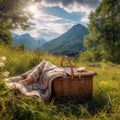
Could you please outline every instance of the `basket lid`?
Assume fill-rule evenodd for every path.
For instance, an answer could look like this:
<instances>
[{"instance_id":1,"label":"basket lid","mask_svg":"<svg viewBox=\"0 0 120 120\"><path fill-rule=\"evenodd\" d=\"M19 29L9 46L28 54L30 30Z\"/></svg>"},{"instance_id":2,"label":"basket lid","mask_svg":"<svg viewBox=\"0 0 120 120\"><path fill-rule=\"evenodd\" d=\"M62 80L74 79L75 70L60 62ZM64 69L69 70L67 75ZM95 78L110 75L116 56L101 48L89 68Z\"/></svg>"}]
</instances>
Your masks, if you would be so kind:
<instances>
[{"instance_id":1,"label":"basket lid","mask_svg":"<svg viewBox=\"0 0 120 120\"><path fill-rule=\"evenodd\" d=\"M73 74L74 72L73 77L77 77L82 76L80 77L89 76L93 76L98 74L94 72L89 70L78 71L78 69L74 67L73 68ZM62 67L66 72L67 74L71 76L72 74L71 75L71 71L70 67Z\"/></svg>"}]
</instances>

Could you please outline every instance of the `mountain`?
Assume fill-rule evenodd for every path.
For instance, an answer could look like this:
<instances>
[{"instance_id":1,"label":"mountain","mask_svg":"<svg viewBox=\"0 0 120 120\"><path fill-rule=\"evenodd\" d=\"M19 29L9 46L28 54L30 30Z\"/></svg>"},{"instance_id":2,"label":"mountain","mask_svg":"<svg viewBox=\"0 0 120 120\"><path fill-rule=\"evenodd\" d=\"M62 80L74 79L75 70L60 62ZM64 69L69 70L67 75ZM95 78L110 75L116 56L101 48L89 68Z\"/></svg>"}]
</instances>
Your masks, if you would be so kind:
<instances>
[{"instance_id":1,"label":"mountain","mask_svg":"<svg viewBox=\"0 0 120 120\"><path fill-rule=\"evenodd\" d=\"M32 37L28 34L18 35L20 36L13 34L14 35L13 38L14 36L13 45L17 45L24 44L25 48L25 49L30 50L40 49L41 45L43 45L46 41L42 38L34 38Z\"/></svg>"},{"instance_id":2,"label":"mountain","mask_svg":"<svg viewBox=\"0 0 120 120\"><path fill-rule=\"evenodd\" d=\"M80 52L80 51L84 50L83 42L84 38L85 35L88 34L88 31L86 27L80 24L76 24L78 25L75 25L69 30L68 31L57 38L52 40L48 42L43 45L42 44L41 50L43 51L52 53L56 55L62 55L75 56L79 54Z\"/></svg>"}]
</instances>

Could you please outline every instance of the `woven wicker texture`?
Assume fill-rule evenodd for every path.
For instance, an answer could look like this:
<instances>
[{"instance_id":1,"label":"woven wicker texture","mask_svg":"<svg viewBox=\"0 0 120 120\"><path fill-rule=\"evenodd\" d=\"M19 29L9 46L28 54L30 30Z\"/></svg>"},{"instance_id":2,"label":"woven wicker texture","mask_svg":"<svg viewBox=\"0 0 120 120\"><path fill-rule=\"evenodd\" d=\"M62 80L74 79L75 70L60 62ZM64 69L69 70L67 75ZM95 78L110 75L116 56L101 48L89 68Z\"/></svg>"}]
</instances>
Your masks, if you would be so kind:
<instances>
[{"instance_id":1,"label":"woven wicker texture","mask_svg":"<svg viewBox=\"0 0 120 120\"><path fill-rule=\"evenodd\" d=\"M80 72L77 71L77 68L73 68L73 67L68 57L64 56L62 59L61 63L61 67L62 67L69 73L67 77L65 78L56 78L53 82L53 89L56 100L62 101L66 102L69 101L84 102L89 100L92 99L93 85L93 76L97 74L95 73L87 70ZM69 66L63 66L63 63L66 58L67 62L68 60Z\"/></svg>"}]
</instances>

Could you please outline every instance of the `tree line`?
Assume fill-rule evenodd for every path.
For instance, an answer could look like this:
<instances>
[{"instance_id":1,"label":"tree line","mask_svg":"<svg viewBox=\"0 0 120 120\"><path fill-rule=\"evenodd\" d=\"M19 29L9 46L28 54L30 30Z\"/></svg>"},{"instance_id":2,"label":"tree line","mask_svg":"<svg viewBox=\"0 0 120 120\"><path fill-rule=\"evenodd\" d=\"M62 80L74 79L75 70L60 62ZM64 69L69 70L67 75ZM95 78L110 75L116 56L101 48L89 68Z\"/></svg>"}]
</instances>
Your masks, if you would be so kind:
<instances>
[{"instance_id":1,"label":"tree line","mask_svg":"<svg viewBox=\"0 0 120 120\"><path fill-rule=\"evenodd\" d=\"M102 0L102 1L98 7L95 12L91 12L91 13L89 16L89 18L90 22L88 26L89 34L85 36L84 41L84 45L86 48L86 50L84 54L85 55L88 57L89 61L99 61L103 60L108 61L115 63L120 63L120 0Z\"/></svg>"}]
</instances>

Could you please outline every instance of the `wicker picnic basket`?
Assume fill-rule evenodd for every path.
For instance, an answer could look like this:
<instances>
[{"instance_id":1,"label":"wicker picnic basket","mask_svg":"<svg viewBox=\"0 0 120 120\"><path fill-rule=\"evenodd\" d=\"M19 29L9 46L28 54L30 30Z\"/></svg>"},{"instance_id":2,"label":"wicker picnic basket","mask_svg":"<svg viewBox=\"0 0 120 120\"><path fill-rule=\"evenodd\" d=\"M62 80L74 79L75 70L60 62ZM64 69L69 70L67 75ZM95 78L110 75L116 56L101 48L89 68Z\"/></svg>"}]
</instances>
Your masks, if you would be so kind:
<instances>
[{"instance_id":1,"label":"wicker picnic basket","mask_svg":"<svg viewBox=\"0 0 120 120\"><path fill-rule=\"evenodd\" d=\"M68 72L66 73L71 73L66 76L68 77L62 78L63 77L57 78L53 81L53 88L55 99L59 101L63 101L65 102L69 101L84 102L88 100L92 99L93 83L93 76L97 74L93 72L88 70L81 71L77 71L77 68L74 68L71 63L68 57L66 56L65 55L62 59L61 63L61 67L62 67ZM66 59L69 64L69 66L63 66L63 63L65 59Z\"/></svg>"}]
</instances>

